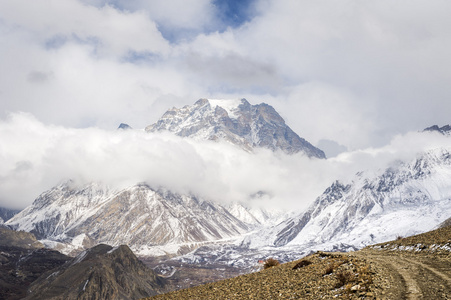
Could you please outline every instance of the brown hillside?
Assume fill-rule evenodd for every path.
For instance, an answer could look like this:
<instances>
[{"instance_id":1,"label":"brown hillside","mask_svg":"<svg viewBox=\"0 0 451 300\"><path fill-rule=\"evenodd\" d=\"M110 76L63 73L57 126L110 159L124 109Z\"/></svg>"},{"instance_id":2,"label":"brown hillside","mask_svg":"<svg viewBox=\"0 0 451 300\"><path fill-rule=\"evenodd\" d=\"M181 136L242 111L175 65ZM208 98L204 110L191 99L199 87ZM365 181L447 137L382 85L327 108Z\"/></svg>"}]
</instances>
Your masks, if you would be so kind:
<instances>
[{"instance_id":1,"label":"brown hillside","mask_svg":"<svg viewBox=\"0 0 451 300\"><path fill-rule=\"evenodd\" d=\"M330 253L318 252L303 259L269 268L265 270L191 288L156 296L148 299L332 299L447 299L451 293L451 227L449 226L426 233L368 247L360 251L348 253Z\"/></svg>"}]
</instances>

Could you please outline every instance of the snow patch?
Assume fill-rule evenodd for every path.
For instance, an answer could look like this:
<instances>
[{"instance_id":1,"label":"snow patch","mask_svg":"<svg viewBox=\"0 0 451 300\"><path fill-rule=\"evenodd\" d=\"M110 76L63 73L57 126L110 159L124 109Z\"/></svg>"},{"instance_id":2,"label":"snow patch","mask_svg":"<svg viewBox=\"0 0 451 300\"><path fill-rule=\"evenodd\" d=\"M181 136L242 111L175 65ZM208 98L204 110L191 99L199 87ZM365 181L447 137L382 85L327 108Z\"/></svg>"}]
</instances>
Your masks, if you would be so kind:
<instances>
[{"instance_id":1,"label":"snow patch","mask_svg":"<svg viewBox=\"0 0 451 300\"><path fill-rule=\"evenodd\" d=\"M241 99L225 100L227 99L208 99L208 100L210 104L213 109L217 106L218 106L226 110L230 118L236 118L239 116L235 113L238 111L238 106L243 103Z\"/></svg>"}]
</instances>

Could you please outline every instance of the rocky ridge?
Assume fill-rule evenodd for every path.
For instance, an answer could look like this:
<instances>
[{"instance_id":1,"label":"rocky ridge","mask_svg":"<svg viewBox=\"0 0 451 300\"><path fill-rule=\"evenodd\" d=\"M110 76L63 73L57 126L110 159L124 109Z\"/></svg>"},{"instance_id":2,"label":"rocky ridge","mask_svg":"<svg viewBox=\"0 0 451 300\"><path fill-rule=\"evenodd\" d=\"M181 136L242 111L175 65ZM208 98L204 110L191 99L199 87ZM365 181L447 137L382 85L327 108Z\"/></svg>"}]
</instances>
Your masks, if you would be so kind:
<instances>
[{"instance_id":1,"label":"rocky ridge","mask_svg":"<svg viewBox=\"0 0 451 300\"><path fill-rule=\"evenodd\" d=\"M155 190L145 184L140 184L116 191L109 190L106 186L96 183L91 183L80 188L71 182L67 182L43 193L28 207L6 223L14 229L27 231L33 233L46 244L69 253L73 250L81 251L98 243L106 243L112 245L128 244L134 251L142 255L151 254L166 254L166 251L187 251L179 249L185 248L196 247L196 243L227 239L243 234L249 230L248 225L235 217L223 206L191 195L181 195L162 189ZM158 250L160 246L168 250Z\"/></svg>"},{"instance_id":2,"label":"rocky ridge","mask_svg":"<svg viewBox=\"0 0 451 300\"><path fill-rule=\"evenodd\" d=\"M429 127L423 130L426 131L438 132L444 135L451 135L451 126L449 125L447 125L440 127L438 125L434 125L430 127Z\"/></svg>"}]
</instances>

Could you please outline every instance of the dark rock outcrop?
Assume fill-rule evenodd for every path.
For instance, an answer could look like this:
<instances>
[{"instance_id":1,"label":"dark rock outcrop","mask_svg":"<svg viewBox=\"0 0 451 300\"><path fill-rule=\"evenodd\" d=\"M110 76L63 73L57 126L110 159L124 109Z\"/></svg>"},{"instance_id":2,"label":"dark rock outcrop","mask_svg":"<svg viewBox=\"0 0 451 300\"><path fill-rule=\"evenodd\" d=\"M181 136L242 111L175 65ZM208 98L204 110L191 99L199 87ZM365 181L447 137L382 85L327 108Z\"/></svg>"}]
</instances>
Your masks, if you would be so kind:
<instances>
[{"instance_id":1,"label":"dark rock outcrop","mask_svg":"<svg viewBox=\"0 0 451 300\"><path fill-rule=\"evenodd\" d=\"M422 131L435 131L445 135L450 135L451 133L451 126L449 125L447 125L440 127L438 125L434 125L432 126L427 128Z\"/></svg>"},{"instance_id":2,"label":"dark rock outcrop","mask_svg":"<svg viewBox=\"0 0 451 300\"><path fill-rule=\"evenodd\" d=\"M43 274L48 271L60 266L70 259L70 258L54 250L44 249L42 244L38 242L32 234L25 232L19 232L4 228L0 228L0 299L22 299L25 297L30 284Z\"/></svg>"},{"instance_id":3,"label":"dark rock outcrop","mask_svg":"<svg viewBox=\"0 0 451 300\"><path fill-rule=\"evenodd\" d=\"M153 271L145 266L133 253L128 246L123 245L118 247L112 247L104 244L100 244L83 252L62 266L47 273L34 282L30 288L30 293L25 299L135 299L152 296L163 291L163 281Z\"/></svg>"}]
</instances>

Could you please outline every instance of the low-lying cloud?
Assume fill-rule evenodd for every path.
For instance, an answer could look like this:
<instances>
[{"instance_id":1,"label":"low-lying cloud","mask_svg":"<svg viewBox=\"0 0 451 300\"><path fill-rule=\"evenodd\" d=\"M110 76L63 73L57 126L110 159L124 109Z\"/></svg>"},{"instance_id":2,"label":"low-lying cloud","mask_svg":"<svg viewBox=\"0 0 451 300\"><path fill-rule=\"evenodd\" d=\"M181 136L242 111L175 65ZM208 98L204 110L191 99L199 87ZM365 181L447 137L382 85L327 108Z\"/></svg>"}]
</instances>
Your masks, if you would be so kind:
<instances>
[{"instance_id":1,"label":"low-lying cloud","mask_svg":"<svg viewBox=\"0 0 451 300\"><path fill-rule=\"evenodd\" d=\"M238 201L269 207L281 207L285 209L304 209L336 179L349 180L358 171L383 168L396 159L411 160L421 151L441 147L451 147L451 139L436 133L411 133L395 137L390 144L383 147L343 153L336 157L328 160L309 159L302 155L288 155L259 148L253 153L249 153L231 144L201 141L178 137L170 133L149 133L139 130L123 130L111 131L95 128L77 129L43 124L32 115L24 113L15 113L0 121L0 138L2 142L0 149L0 206L12 208L25 208L41 193L65 180L71 179L80 184L96 181L102 182L115 189L124 188L144 181L153 187L164 187L179 193L191 193L222 203ZM250 200L250 196L259 192L267 193L268 197L261 200Z\"/></svg>"}]
</instances>

